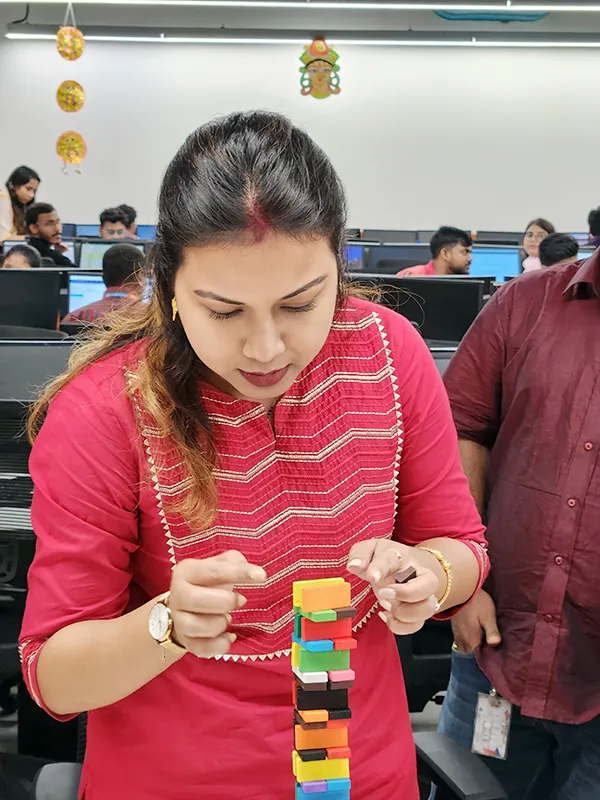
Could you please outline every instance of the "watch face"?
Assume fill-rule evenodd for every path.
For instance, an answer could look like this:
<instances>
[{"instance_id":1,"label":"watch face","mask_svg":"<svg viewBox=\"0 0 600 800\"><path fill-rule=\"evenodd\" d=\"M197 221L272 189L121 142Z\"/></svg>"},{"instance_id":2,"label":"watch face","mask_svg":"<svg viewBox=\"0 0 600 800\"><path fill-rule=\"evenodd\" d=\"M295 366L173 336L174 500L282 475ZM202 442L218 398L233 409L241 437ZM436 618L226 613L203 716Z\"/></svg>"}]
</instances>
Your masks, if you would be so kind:
<instances>
[{"instance_id":1,"label":"watch face","mask_svg":"<svg viewBox=\"0 0 600 800\"><path fill-rule=\"evenodd\" d=\"M150 634L155 640L160 641L166 637L169 630L170 620L170 615L166 606L161 603L157 603L152 609L150 613L149 624L149 630Z\"/></svg>"}]
</instances>

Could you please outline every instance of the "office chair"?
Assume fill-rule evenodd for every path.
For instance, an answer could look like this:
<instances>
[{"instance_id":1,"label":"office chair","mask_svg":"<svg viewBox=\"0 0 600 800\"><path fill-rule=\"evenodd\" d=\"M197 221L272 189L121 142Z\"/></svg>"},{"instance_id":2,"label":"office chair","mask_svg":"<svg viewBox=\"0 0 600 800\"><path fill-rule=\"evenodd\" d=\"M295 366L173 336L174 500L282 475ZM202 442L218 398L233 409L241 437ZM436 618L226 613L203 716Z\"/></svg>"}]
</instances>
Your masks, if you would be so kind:
<instances>
[{"instance_id":1,"label":"office chair","mask_svg":"<svg viewBox=\"0 0 600 800\"><path fill-rule=\"evenodd\" d=\"M0 340L55 340L67 338L67 334L59 331L10 325L0 325Z\"/></svg>"},{"instance_id":2,"label":"office chair","mask_svg":"<svg viewBox=\"0 0 600 800\"><path fill-rule=\"evenodd\" d=\"M451 662L451 650L453 639L450 623L429 620L422 630L411 636L396 636L396 643L402 666L410 713L420 713L429 702L446 690L450 678Z\"/></svg>"},{"instance_id":3,"label":"office chair","mask_svg":"<svg viewBox=\"0 0 600 800\"><path fill-rule=\"evenodd\" d=\"M462 748L449 739L434 732L415 733L418 772L438 788L437 800L507 800L507 796L493 775L479 757ZM82 768L81 763L73 764L52 764L44 766L37 774L32 789L31 800L77 800Z\"/></svg>"}]
</instances>

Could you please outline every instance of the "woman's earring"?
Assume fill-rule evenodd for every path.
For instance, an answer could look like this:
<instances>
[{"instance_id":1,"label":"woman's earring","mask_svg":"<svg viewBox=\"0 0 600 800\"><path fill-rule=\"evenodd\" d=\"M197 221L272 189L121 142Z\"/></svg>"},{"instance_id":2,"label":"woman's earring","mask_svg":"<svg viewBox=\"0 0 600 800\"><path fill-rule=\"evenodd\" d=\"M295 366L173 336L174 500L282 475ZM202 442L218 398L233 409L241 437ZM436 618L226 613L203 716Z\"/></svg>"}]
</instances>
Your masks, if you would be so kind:
<instances>
[{"instance_id":1,"label":"woman's earring","mask_svg":"<svg viewBox=\"0 0 600 800\"><path fill-rule=\"evenodd\" d=\"M175 320L177 316L178 312L177 302L175 298L173 298L171 303L172 309L172 321L176 321Z\"/></svg>"}]
</instances>

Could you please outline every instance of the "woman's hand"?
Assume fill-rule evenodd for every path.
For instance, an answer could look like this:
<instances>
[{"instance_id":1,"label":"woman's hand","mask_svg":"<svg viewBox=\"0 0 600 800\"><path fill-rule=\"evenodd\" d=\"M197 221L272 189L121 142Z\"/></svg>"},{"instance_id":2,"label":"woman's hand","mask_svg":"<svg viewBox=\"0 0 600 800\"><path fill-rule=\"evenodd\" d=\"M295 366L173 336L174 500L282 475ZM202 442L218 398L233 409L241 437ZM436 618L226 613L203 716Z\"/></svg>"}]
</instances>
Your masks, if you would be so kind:
<instances>
[{"instance_id":1,"label":"woman's hand","mask_svg":"<svg viewBox=\"0 0 600 800\"><path fill-rule=\"evenodd\" d=\"M440 589L438 576L426 566L428 553L390 540L371 539L355 545L350 551L347 567L349 571L371 583L375 594L384 610L378 614L394 634L406 635L414 633L422 628L426 620L432 617L438 609L436 596ZM413 567L416 571L416 577L403 584L396 583L395 575L408 567Z\"/></svg>"},{"instance_id":2,"label":"woman's hand","mask_svg":"<svg viewBox=\"0 0 600 800\"><path fill-rule=\"evenodd\" d=\"M183 561L174 568L172 575L169 604L173 621L172 639L198 657L204 657L227 654L236 638L235 634L228 633L227 629L231 623L231 612L244 606L247 599L233 590L236 584L260 584L266 580L266 573L261 567L249 564L239 551L229 551L217 556L205 559L192 559Z\"/></svg>"}]
</instances>

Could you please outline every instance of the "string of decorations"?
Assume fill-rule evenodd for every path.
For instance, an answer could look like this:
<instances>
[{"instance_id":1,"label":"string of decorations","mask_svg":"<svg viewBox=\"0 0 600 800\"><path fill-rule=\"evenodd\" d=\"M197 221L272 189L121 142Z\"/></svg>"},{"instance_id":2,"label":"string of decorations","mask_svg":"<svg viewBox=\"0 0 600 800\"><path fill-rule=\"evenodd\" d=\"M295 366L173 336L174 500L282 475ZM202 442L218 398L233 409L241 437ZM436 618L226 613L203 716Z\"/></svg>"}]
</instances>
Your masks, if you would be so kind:
<instances>
[{"instance_id":1,"label":"string of decorations","mask_svg":"<svg viewBox=\"0 0 600 800\"><path fill-rule=\"evenodd\" d=\"M62 27L58 30L56 42L58 52L63 59L73 62L79 59L84 52L85 42L82 32L77 28L72 3L69 1ZM87 154L87 146L82 135L74 130L67 130L60 135L57 141L56 148L57 153L63 164L62 171L67 174L69 165L75 166L75 171L80 174L81 170L80 166ZM64 112L69 114L78 112L83 108L85 101L85 92L82 86L77 81L69 79L62 82L57 90L56 97L57 103Z\"/></svg>"}]
</instances>

